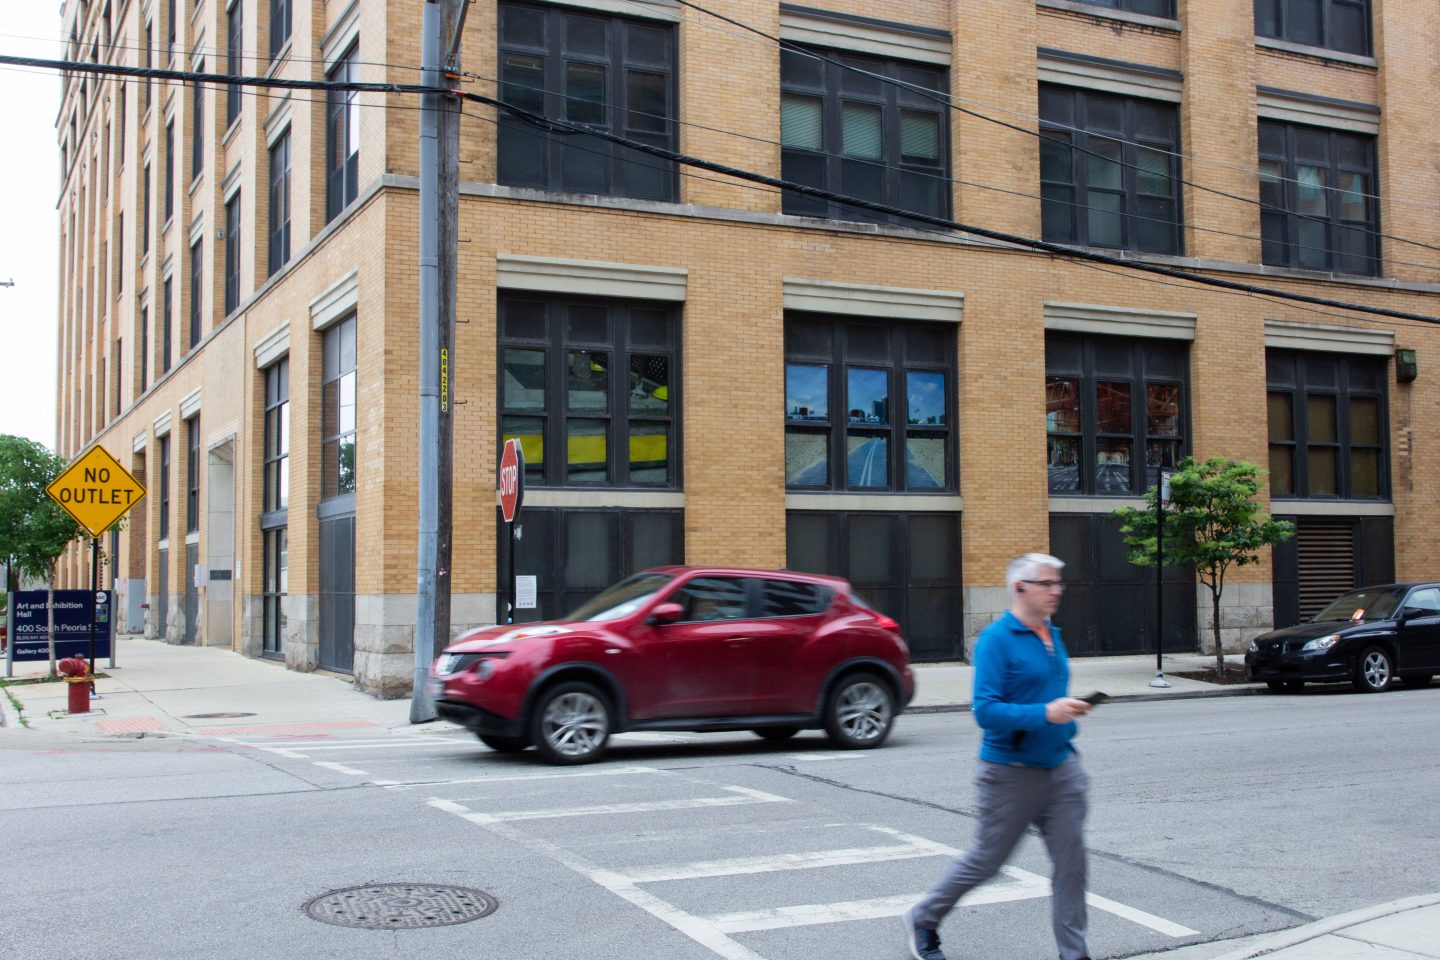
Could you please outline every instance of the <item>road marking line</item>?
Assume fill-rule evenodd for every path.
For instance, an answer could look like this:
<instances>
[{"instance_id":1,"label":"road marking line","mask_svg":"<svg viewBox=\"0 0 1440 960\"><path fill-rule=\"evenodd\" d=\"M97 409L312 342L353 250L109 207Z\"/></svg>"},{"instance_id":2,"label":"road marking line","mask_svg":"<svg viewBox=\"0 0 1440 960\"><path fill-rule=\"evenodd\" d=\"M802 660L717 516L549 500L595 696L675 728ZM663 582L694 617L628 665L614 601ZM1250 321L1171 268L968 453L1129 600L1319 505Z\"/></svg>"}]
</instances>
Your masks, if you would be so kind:
<instances>
[{"instance_id":1,"label":"road marking line","mask_svg":"<svg viewBox=\"0 0 1440 960\"><path fill-rule=\"evenodd\" d=\"M706 918L718 931L729 934L892 917L900 915L924 896L923 891L911 894L828 904L809 904L714 915ZM1010 883L983 886L969 893L962 902L966 905L990 904L1048 897L1048 886L1025 881L1015 881Z\"/></svg>"},{"instance_id":2,"label":"road marking line","mask_svg":"<svg viewBox=\"0 0 1440 960\"><path fill-rule=\"evenodd\" d=\"M313 765L344 774L355 776L370 776L366 771L361 770L338 763L319 761L314 761Z\"/></svg>"},{"instance_id":3,"label":"road marking line","mask_svg":"<svg viewBox=\"0 0 1440 960\"><path fill-rule=\"evenodd\" d=\"M358 750L377 750L391 748L402 748L411 750L426 749L451 749L460 750L468 754L476 753L469 745L442 741L420 741L407 743L401 742L332 744L291 747L285 749L294 749L309 752L324 752Z\"/></svg>"},{"instance_id":4,"label":"road marking line","mask_svg":"<svg viewBox=\"0 0 1440 960\"><path fill-rule=\"evenodd\" d=\"M545 855L574 871L685 935L725 960L765 960L765 958L728 937L705 919L691 914L641 890L618 874L601 868L587 859L554 844L528 836L521 831L498 823L471 820L479 823L488 831L502 838ZM432 807L470 819L472 812L460 804L438 798L427 801Z\"/></svg>"},{"instance_id":5,"label":"road marking line","mask_svg":"<svg viewBox=\"0 0 1440 960\"><path fill-rule=\"evenodd\" d=\"M790 758L800 761L841 761L866 759L867 755L859 752L842 754L810 753L795 753L789 754Z\"/></svg>"},{"instance_id":6,"label":"road marking line","mask_svg":"<svg viewBox=\"0 0 1440 960\"><path fill-rule=\"evenodd\" d=\"M1146 912L1088 892L1086 899L1087 904L1091 906L1168 936L1176 938L1199 935L1197 931Z\"/></svg>"},{"instance_id":7,"label":"road marking line","mask_svg":"<svg viewBox=\"0 0 1440 960\"><path fill-rule=\"evenodd\" d=\"M487 824L499 822L600 815L606 815L747 805L761 803L794 803L791 799L736 786L726 786L721 788L736 795L721 797L707 797L585 806L505 811L490 813L474 812L464 815L474 822Z\"/></svg>"},{"instance_id":8,"label":"road marking line","mask_svg":"<svg viewBox=\"0 0 1440 960\"><path fill-rule=\"evenodd\" d=\"M306 755L296 751L259 744L225 737L215 739L241 746L256 749L292 759L307 759Z\"/></svg>"},{"instance_id":9,"label":"road marking line","mask_svg":"<svg viewBox=\"0 0 1440 960\"><path fill-rule=\"evenodd\" d=\"M643 766L631 766L568 772L542 773L475 777L435 781L392 781L386 785L397 787L408 787L417 786L436 787L482 783L494 783L539 780L605 777L638 774L656 774L662 772L656 768Z\"/></svg>"},{"instance_id":10,"label":"road marking line","mask_svg":"<svg viewBox=\"0 0 1440 960\"><path fill-rule=\"evenodd\" d=\"M356 739L340 741L332 740L299 740L249 741L250 743L271 746L282 746L286 749L323 749L327 750L357 748L369 746L407 745L433 743L441 743L454 746L469 746L449 738L419 737L396 737L383 739Z\"/></svg>"},{"instance_id":11,"label":"road marking line","mask_svg":"<svg viewBox=\"0 0 1440 960\"><path fill-rule=\"evenodd\" d=\"M909 844L889 846L848 848L765 856L734 858L679 864L646 866L616 872L633 883L647 883L843 866L932 857L938 854Z\"/></svg>"}]
</instances>

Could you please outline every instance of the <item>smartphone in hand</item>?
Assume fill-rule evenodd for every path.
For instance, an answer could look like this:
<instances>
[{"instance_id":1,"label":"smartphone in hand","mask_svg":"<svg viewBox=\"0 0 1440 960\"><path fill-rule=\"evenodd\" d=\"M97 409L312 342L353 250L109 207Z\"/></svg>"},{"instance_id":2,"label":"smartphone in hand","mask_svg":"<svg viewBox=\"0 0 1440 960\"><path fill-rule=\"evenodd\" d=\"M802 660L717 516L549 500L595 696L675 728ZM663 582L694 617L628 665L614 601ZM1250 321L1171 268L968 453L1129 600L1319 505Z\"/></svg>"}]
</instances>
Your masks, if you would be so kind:
<instances>
[{"instance_id":1,"label":"smartphone in hand","mask_svg":"<svg viewBox=\"0 0 1440 960\"><path fill-rule=\"evenodd\" d=\"M1076 698L1093 706L1107 702L1110 698L1105 692L1096 691L1095 692Z\"/></svg>"}]
</instances>

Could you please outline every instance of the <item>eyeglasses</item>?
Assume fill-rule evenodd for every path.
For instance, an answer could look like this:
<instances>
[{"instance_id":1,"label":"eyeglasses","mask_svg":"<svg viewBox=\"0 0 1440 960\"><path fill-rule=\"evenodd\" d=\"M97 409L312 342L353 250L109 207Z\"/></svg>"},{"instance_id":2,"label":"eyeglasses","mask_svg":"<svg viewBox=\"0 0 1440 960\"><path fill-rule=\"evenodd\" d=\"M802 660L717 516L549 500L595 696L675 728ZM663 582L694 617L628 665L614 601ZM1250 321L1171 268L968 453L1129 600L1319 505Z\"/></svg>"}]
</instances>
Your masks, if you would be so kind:
<instances>
[{"instance_id":1,"label":"eyeglasses","mask_svg":"<svg viewBox=\"0 0 1440 960\"><path fill-rule=\"evenodd\" d=\"M1038 587L1044 590L1055 590L1060 592L1064 592L1066 588L1066 582L1059 580L1038 580L1024 579L1019 582L1021 582Z\"/></svg>"}]
</instances>

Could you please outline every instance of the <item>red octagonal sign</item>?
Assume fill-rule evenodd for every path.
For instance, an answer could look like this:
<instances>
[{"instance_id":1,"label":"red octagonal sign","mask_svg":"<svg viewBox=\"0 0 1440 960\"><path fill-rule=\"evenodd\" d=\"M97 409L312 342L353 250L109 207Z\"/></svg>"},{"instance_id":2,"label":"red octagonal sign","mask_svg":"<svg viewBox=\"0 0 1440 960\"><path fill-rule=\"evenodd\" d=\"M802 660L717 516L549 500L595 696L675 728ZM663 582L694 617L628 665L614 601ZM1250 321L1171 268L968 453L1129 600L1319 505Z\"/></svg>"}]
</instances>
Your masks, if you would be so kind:
<instances>
[{"instance_id":1,"label":"red octagonal sign","mask_svg":"<svg viewBox=\"0 0 1440 960\"><path fill-rule=\"evenodd\" d=\"M498 469L498 490L503 517L506 522L514 522L520 512L524 493L524 456L518 439L512 438L506 441Z\"/></svg>"}]
</instances>

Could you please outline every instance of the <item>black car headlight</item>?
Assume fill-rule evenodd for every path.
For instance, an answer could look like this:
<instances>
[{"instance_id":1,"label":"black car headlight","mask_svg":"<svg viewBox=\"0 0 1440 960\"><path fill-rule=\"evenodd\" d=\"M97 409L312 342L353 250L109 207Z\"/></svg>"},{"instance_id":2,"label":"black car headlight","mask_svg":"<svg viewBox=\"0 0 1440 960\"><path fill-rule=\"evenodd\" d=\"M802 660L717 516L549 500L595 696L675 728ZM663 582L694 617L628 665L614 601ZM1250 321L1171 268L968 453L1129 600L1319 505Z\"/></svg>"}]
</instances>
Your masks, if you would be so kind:
<instances>
[{"instance_id":1,"label":"black car headlight","mask_svg":"<svg viewBox=\"0 0 1440 960\"><path fill-rule=\"evenodd\" d=\"M1325 636L1313 639L1305 643L1302 648L1302 652L1322 652L1330 649L1342 639L1338 633Z\"/></svg>"},{"instance_id":2,"label":"black car headlight","mask_svg":"<svg viewBox=\"0 0 1440 960\"><path fill-rule=\"evenodd\" d=\"M1248 649L1248 653L1253 654L1259 653L1260 649L1258 642L1254 640L1252 640L1249 645Z\"/></svg>"}]
</instances>

